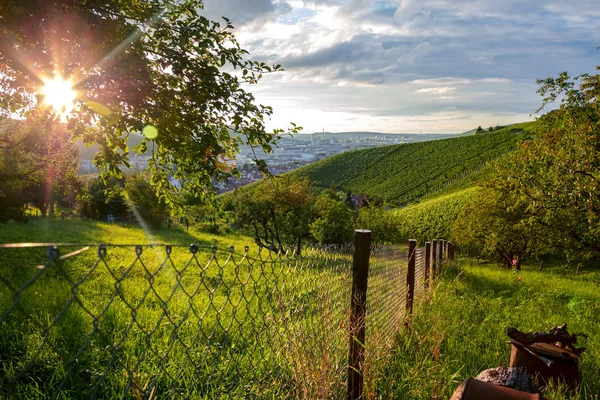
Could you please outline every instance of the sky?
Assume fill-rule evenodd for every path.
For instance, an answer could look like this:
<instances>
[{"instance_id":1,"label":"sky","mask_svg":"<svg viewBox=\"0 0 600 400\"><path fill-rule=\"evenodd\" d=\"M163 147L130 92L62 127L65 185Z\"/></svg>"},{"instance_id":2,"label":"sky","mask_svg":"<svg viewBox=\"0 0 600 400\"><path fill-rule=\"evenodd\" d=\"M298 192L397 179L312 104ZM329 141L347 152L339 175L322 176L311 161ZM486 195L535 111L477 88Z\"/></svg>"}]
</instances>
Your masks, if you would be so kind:
<instances>
[{"instance_id":1,"label":"sky","mask_svg":"<svg viewBox=\"0 0 600 400\"><path fill-rule=\"evenodd\" d=\"M226 15L231 21L237 38L253 60L282 65L285 71L267 75L256 85L247 86L259 103L272 106L274 113L266 128L287 128L292 121L303 127L305 133L320 132L365 131L395 133L459 133L481 126L503 125L531 120L541 103L536 81L566 71L573 75L593 72L600 61L600 0L310 0L204 0L205 14L215 21Z\"/></svg>"}]
</instances>

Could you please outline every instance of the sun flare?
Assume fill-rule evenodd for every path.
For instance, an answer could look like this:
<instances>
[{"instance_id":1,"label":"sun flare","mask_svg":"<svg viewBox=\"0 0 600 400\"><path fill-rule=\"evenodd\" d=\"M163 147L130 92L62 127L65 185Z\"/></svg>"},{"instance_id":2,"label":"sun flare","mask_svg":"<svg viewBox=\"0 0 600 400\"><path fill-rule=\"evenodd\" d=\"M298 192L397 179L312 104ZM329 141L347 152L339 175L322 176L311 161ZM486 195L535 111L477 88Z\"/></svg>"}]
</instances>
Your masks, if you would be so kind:
<instances>
[{"instance_id":1,"label":"sun flare","mask_svg":"<svg viewBox=\"0 0 600 400\"><path fill-rule=\"evenodd\" d=\"M44 85L40 93L45 97L43 101L45 105L53 108L56 113L60 114L63 120L72 110L75 107L76 93L73 89L71 81L65 80L58 76L56 76L52 79L43 79Z\"/></svg>"}]
</instances>

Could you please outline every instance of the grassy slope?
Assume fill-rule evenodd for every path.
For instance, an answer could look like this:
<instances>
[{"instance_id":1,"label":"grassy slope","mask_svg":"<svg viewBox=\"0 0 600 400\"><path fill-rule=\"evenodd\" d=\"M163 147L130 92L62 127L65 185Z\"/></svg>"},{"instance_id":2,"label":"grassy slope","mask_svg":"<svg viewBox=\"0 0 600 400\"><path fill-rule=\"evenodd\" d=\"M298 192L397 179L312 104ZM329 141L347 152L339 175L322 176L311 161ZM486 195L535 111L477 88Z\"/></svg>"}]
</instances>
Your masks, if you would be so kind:
<instances>
[{"instance_id":1,"label":"grassy slope","mask_svg":"<svg viewBox=\"0 0 600 400\"><path fill-rule=\"evenodd\" d=\"M40 217L29 217L29 223L25 224L18 223L0 224L0 243L36 242L81 243L141 244L148 243L196 243L200 245L221 245L225 246L234 245L241 240L247 245L248 238L237 235L222 236L196 232L191 228L189 233L179 229L154 229L146 231L139 227L94 221L70 220L58 220L44 219Z\"/></svg>"},{"instance_id":2,"label":"grassy slope","mask_svg":"<svg viewBox=\"0 0 600 400\"><path fill-rule=\"evenodd\" d=\"M400 235L404 241L410 239L417 239L422 245L425 241L437 238L450 238L450 228L456 219L460 210L467 204L472 201L477 193L478 188L473 186L469 188L438 196L404 208L392 210L394 220L399 227Z\"/></svg>"},{"instance_id":3,"label":"grassy slope","mask_svg":"<svg viewBox=\"0 0 600 400\"><path fill-rule=\"evenodd\" d=\"M419 143L388 146L343 153L309 165L293 172L301 176L306 176L317 186L326 188L335 185L339 188L385 200L395 204L404 204L416 201L428 194L434 193L451 185L453 189L466 188L460 182L482 169L487 161L494 159L514 148L516 142L525 136L514 133L519 131L530 132L533 122L515 125L490 133Z\"/></svg>"},{"instance_id":4,"label":"grassy slope","mask_svg":"<svg viewBox=\"0 0 600 400\"><path fill-rule=\"evenodd\" d=\"M585 271L579 276L565 266L555 266L540 272L536 266L527 266L519 273L502 270L492 265L483 265L471 260L464 260L456 267L447 269L431 298L418 305L411 329L402 331L399 338L399 346L390 366L387 382L379 388L383 397L418 399L448 398L464 379L475 376L484 369L509 364L510 350L503 332L505 327L512 326L526 332L544 330L566 322L570 332L584 332L590 336L580 344L587 347L580 364L583 384L580 393L568 394L557 388L545 392L547 399L600 399L600 382L597 375L600 370L600 336L596 333L600 319L600 271Z\"/></svg>"}]
</instances>

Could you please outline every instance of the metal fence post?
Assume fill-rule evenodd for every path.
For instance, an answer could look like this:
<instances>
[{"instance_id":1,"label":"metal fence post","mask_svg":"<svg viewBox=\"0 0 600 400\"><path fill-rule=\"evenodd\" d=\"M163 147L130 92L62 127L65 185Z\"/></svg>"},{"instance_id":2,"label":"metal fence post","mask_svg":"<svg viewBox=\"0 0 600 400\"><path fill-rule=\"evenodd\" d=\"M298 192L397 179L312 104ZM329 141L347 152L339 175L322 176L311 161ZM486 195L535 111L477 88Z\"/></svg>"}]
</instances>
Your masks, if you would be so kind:
<instances>
[{"instance_id":1,"label":"metal fence post","mask_svg":"<svg viewBox=\"0 0 600 400\"><path fill-rule=\"evenodd\" d=\"M363 386L364 345L365 341L366 298L371 239L371 231L367 230L356 230L354 242L355 248L354 253L350 324L349 355L347 399L354 400L362 398Z\"/></svg>"},{"instance_id":2,"label":"metal fence post","mask_svg":"<svg viewBox=\"0 0 600 400\"><path fill-rule=\"evenodd\" d=\"M424 287L426 290L429 286L429 279L431 263L431 241L430 243L429 241L425 243L425 261L424 282Z\"/></svg>"},{"instance_id":3,"label":"metal fence post","mask_svg":"<svg viewBox=\"0 0 600 400\"><path fill-rule=\"evenodd\" d=\"M438 264L437 263L437 253L438 243L437 239L433 239L431 243L431 256L430 260L431 268L431 279L434 279L437 273Z\"/></svg>"},{"instance_id":4,"label":"metal fence post","mask_svg":"<svg viewBox=\"0 0 600 400\"><path fill-rule=\"evenodd\" d=\"M407 285L406 290L406 315L408 316L412 315L414 299L415 285L415 275L416 253L416 247L417 243L415 239L410 239L408 247L408 264L406 280Z\"/></svg>"}]
</instances>

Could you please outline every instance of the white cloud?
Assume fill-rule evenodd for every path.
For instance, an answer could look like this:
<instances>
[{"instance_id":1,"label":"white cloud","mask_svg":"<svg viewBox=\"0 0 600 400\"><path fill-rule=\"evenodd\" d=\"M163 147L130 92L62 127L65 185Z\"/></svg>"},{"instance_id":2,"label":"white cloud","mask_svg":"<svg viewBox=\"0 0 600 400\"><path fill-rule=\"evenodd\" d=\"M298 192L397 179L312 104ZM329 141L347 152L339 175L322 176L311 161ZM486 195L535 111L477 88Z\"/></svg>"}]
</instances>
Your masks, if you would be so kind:
<instances>
[{"instance_id":1,"label":"white cloud","mask_svg":"<svg viewBox=\"0 0 600 400\"><path fill-rule=\"evenodd\" d=\"M451 93L456 91L456 87L432 87L428 88L423 88L415 91L415 93L421 93L436 94L441 95Z\"/></svg>"},{"instance_id":2,"label":"white cloud","mask_svg":"<svg viewBox=\"0 0 600 400\"><path fill-rule=\"evenodd\" d=\"M471 79L458 78L448 77L441 77L443 78L420 79L413 80L409 82L410 84L421 85L442 85L455 84L453 85L460 84L469 84L473 82Z\"/></svg>"}]
</instances>

